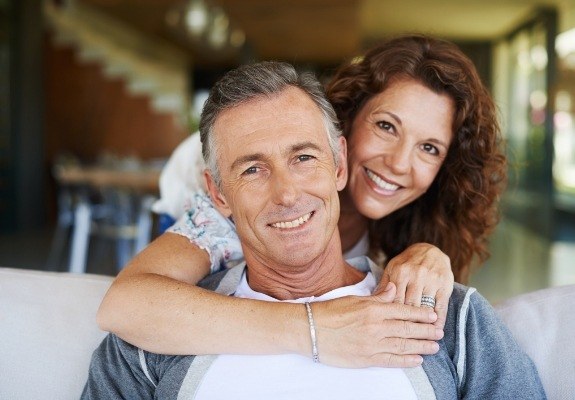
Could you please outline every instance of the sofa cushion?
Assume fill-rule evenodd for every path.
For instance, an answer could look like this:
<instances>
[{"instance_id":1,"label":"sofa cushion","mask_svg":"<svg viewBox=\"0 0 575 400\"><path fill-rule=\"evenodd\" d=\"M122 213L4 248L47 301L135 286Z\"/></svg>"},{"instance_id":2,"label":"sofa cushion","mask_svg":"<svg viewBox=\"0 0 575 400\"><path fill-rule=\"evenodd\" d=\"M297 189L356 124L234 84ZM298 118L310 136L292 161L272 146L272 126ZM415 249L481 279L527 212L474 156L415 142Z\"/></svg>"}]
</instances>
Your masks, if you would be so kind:
<instances>
[{"instance_id":1,"label":"sofa cushion","mask_svg":"<svg viewBox=\"0 0 575 400\"><path fill-rule=\"evenodd\" d=\"M95 317L97 309L113 278L86 274L56 273L0 268L0 399L78 399L86 380L91 354L105 335L96 325Z\"/></svg>"},{"instance_id":2,"label":"sofa cushion","mask_svg":"<svg viewBox=\"0 0 575 400\"><path fill-rule=\"evenodd\" d=\"M499 304L495 308L520 345L532 359L536 365L545 390L549 399L573 399L575 395L575 318L573 318L575 305L575 285L567 285L535 291L511 298Z\"/></svg>"},{"instance_id":3,"label":"sofa cushion","mask_svg":"<svg viewBox=\"0 0 575 400\"><path fill-rule=\"evenodd\" d=\"M95 320L96 311L113 278L99 275L60 273L0 268L0 399L78 399L86 380L91 354L106 334L97 327ZM575 285L546 289L517 296L497 305L496 309L519 343L535 362L549 399L572 399L575 392L575 347L572 343L575 332L575 319L571 317L575 303Z\"/></svg>"}]
</instances>

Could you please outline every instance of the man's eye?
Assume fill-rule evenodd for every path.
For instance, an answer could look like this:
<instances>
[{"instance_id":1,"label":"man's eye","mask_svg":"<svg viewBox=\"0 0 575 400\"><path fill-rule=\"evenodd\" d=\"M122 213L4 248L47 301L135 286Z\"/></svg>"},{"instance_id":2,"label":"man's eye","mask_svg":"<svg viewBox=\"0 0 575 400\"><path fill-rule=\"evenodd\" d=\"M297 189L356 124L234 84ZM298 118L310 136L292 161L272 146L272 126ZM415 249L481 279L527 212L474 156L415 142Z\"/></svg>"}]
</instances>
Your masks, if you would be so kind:
<instances>
[{"instance_id":1,"label":"man's eye","mask_svg":"<svg viewBox=\"0 0 575 400\"><path fill-rule=\"evenodd\" d=\"M300 155L297 157L298 161L302 162L307 161L314 159L314 157L310 155Z\"/></svg>"},{"instance_id":2,"label":"man's eye","mask_svg":"<svg viewBox=\"0 0 575 400\"><path fill-rule=\"evenodd\" d=\"M253 166L248 168L243 172L243 175L249 175L254 174L258 172L258 167Z\"/></svg>"}]
</instances>

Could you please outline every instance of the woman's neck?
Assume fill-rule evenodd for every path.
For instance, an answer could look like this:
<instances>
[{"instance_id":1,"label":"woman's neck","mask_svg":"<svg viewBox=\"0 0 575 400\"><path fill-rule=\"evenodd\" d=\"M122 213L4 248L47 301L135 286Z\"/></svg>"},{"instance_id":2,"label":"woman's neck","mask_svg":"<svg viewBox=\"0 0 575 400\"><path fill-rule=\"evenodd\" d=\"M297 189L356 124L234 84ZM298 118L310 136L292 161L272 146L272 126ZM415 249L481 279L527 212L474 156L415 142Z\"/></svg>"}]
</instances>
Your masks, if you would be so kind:
<instances>
[{"instance_id":1,"label":"woman's neck","mask_svg":"<svg viewBox=\"0 0 575 400\"><path fill-rule=\"evenodd\" d=\"M359 213L355 207L352 200L345 189L340 194L340 216L338 224L342 246L342 251L345 253L355 246L367 231L368 229L369 219Z\"/></svg>"}]
</instances>

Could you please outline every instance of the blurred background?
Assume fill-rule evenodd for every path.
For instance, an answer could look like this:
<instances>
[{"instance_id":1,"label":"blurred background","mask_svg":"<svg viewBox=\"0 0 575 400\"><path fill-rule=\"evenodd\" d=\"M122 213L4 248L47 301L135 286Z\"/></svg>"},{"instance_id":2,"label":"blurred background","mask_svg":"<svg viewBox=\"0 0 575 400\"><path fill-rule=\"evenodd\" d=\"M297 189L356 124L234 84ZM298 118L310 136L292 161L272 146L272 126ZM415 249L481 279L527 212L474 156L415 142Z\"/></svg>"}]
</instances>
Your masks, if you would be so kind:
<instances>
[{"instance_id":1,"label":"blurred background","mask_svg":"<svg viewBox=\"0 0 575 400\"><path fill-rule=\"evenodd\" d=\"M575 0L241 0L0 0L0 266L46 270L114 274L155 235L161 222L150 208L158 193L157 179L162 166L176 146L197 128L199 110L209 88L222 73L245 62L269 59L286 60L327 80L341 62L350 59L378 40L402 33L427 33L454 41L471 57L497 102L508 147L510 183L502 202L502 220L491 241L492 258L472 275L471 281L492 303L524 292L575 282Z\"/></svg>"}]
</instances>

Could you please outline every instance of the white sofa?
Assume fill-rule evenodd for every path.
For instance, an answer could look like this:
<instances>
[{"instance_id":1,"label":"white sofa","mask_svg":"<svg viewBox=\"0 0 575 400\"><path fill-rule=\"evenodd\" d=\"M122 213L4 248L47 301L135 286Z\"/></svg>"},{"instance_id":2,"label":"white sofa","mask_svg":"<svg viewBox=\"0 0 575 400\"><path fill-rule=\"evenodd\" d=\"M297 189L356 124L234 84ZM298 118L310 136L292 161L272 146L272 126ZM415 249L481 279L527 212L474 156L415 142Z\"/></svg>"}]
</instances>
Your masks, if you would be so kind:
<instances>
[{"instance_id":1,"label":"white sofa","mask_svg":"<svg viewBox=\"0 0 575 400\"><path fill-rule=\"evenodd\" d=\"M0 268L0 399L15 400L57 399L62 400L79 398L86 379L91 354L105 335L96 325L95 316L99 304L111 282L111 277L84 274L59 273Z\"/></svg>"},{"instance_id":2,"label":"white sofa","mask_svg":"<svg viewBox=\"0 0 575 400\"><path fill-rule=\"evenodd\" d=\"M95 313L100 301L113 278L86 274L82 275L0 268L0 399L13 400L57 399L62 400L79 398L86 378L91 354L106 333L99 330L95 322ZM575 307L575 285L543 290L516 297L498 305L498 311L522 345L535 361L550 399L575 399L575 322L573 311Z\"/></svg>"}]
</instances>

